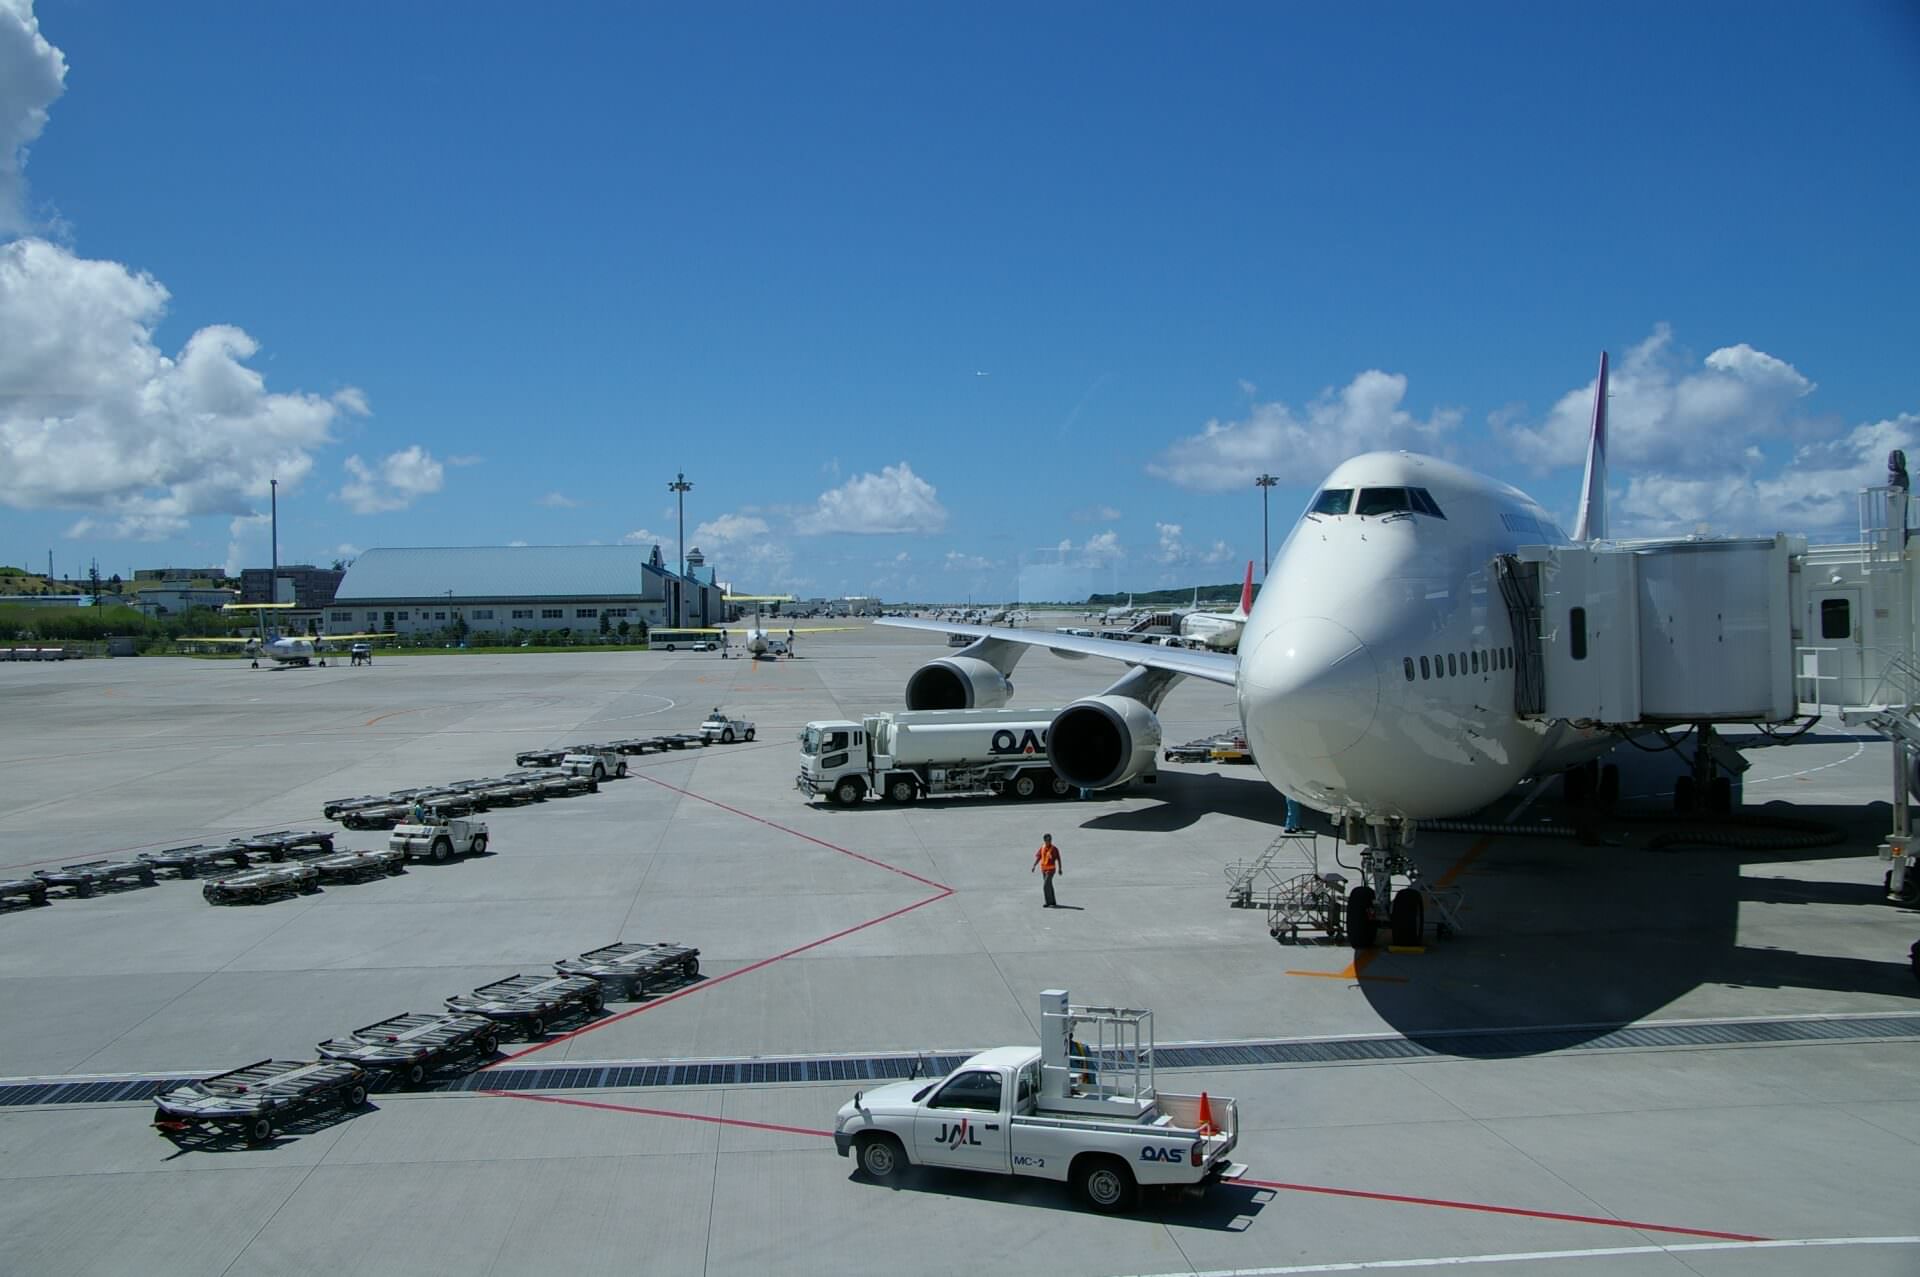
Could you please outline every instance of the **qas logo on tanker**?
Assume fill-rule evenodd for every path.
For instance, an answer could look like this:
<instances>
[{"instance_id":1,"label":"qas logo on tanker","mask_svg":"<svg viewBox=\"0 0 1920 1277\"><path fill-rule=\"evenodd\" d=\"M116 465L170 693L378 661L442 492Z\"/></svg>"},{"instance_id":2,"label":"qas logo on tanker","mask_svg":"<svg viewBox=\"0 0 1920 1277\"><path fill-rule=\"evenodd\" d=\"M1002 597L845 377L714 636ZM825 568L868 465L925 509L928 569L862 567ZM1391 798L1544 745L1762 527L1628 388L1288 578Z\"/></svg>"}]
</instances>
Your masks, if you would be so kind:
<instances>
[{"instance_id":1,"label":"qas logo on tanker","mask_svg":"<svg viewBox=\"0 0 1920 1277\"><path fill-rule=\"evenodd\" d=\"M991 740L989 753L996 755L1008 755L1023 754L1027 755L1044 754L1046 749L1044 730L1039 731L1029 728L1018 733L1004 728L995 732Z\"/></svg>"}]
</instances>

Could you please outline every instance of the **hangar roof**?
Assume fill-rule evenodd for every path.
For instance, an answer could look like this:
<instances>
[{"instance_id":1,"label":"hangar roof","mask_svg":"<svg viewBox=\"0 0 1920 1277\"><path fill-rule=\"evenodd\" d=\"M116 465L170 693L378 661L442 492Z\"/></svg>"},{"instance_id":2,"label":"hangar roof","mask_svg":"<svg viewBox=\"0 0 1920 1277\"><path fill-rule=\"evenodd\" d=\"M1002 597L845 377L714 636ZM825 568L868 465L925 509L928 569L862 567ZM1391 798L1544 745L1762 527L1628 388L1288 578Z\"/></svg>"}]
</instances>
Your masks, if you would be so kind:
<instances>
[{"instance_id":1,"label":"hangar roof","mask_svg":"<svg viewBox=\"0 0 1920 1277\"><path fill-rule=\"evenodd\" d=\"M364 551L349 568L334 597L335 604L382 600L445 598L450 590L454 599L626 597L662 597L661 570L650 567L651 548L637 546L520 546L502 547L377 548Z\"/></svg>"}]
</instances>

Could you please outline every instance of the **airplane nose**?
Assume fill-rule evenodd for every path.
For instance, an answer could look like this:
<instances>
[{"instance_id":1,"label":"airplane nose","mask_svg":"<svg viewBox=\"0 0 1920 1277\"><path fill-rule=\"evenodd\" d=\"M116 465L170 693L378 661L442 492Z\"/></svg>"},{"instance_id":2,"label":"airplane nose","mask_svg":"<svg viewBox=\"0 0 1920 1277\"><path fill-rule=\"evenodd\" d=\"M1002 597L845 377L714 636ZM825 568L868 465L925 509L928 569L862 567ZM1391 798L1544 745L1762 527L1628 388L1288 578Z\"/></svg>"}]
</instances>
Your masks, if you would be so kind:
<instances>
[{"instance_id":1,"label":"airplane nose","mask_svg":"<svg viewBox=\"0 0 1920 1277\"><path fill-rule=\"evenodd\" d=\"M1244 720L1251 731L1257 719L1275 723L1274 729L1286 736L1289 748L1306 757L1331 758L1358 743L1373 722L1380 698L1380 676L1370 650L1350 629L1323 617L1295 617L1283 621L1261 638L1254 651L1242 654L1238 673Z\"/></svg>"}]
</instances>

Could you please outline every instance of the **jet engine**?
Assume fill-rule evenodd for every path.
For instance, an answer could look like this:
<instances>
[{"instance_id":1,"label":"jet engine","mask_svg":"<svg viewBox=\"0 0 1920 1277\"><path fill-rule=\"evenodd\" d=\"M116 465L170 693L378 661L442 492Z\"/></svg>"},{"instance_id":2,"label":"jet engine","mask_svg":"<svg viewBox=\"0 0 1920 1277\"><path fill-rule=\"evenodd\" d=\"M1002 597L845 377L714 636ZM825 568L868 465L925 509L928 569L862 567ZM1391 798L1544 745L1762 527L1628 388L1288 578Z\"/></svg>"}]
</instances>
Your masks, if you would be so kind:
<instances>
[{"instance_id":1,"label":"jet engine","mask_svg":"<svg viewBox=\"0 0 1920 1277\"><path fill-rule=\"evenodd\" d=\"M1153 776L1162 736L1156 713L1139 699L1109 693L1076 701L1063 709L1052 721L1047 738L1048 759L1056 775L1075 787L1101 789L1121 785L1143 775Z\"/></svg>"},{"instance_id":2,"label":"jet engine","mask_svg":"<svg viewBox=\"0 0 1920 1277\"><path fill-rule=\"evenodd\" d=\"M1005 706L1011 697L1014 688L1007 675L988 661L978 657L961 654L932 661L916 670L908 680L904 699L909 710L996 709Z\"/></svg>"}]
</instances>

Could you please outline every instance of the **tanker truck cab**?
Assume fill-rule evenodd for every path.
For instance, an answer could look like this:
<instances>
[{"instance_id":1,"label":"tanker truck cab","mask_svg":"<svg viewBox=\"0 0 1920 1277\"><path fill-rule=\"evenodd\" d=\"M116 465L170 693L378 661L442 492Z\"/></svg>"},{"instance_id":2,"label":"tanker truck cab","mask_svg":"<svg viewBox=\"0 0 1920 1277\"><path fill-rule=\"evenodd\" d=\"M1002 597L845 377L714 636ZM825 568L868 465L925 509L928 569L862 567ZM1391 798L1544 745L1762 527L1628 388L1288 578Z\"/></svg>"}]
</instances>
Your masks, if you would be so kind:
<instances>
[{"instance_id":1,"label":"tanker truck cab","mask_svg":"<svg viewBox=\"0 0 1920 1277\"><path fill-rule=\"evenodd\" d=\"M796 784L810 796L822 793L829 794L834 802L847 806L864 798L869 786L871 769L868 762L864 727L852 721L810 721L800 733L802 764Z\"/></svg>"},{"instance_id":2,"label":"tanker truck cab","mask_svg":"<svg viewBox=\"0 0 1920 1277\"><path fill-rule=\"evenodd\" d=\"M1172 1187L1199 1194L1209 1185L1245 1172L1228 1158L1237 1141L1237 1103L1231 1099L1157 1092L1152 1081L1151 1012L1070 1006L1063 990L1043 992L1042 1048L1009 1046L978 1053L945 1078L897 1083L861 1092L839 1110L834 1135L837 1153L854 1157L861 1174L884 1183L919 1165L1067 1182L1095 1209L1109 1212L1130 1209L1141 1187Z\"/></svg>"}]
</instances>

